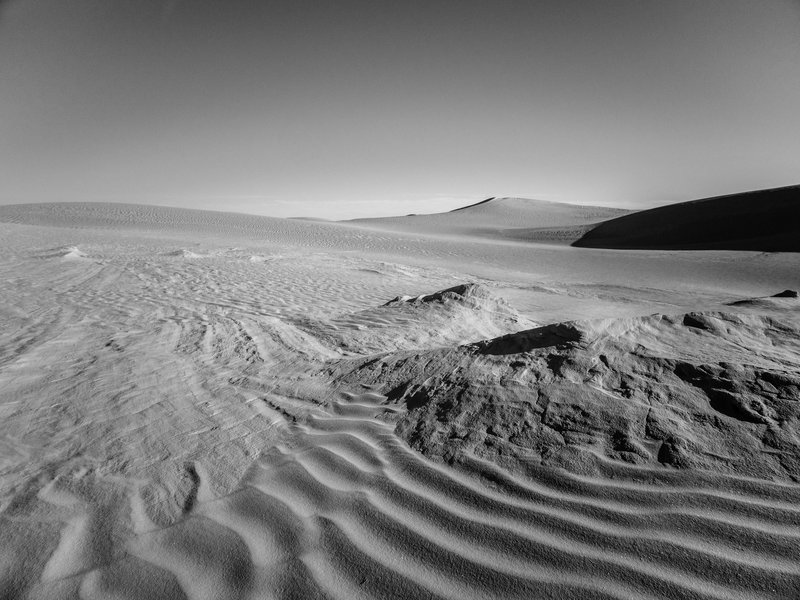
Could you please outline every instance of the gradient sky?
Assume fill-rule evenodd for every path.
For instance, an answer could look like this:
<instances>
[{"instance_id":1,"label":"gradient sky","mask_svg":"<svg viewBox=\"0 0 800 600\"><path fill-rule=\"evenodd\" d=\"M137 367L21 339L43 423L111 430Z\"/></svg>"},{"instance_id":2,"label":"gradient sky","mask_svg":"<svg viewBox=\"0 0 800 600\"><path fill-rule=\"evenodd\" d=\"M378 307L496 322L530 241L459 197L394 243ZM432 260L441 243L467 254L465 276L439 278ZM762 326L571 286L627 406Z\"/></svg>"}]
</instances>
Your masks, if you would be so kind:
<instances>
[{"instance_id":1,"label":"gradient sky","mask_svg":"<svg viewBox=\"0 0 800 600\"><path fill-rule=\"evenodd\" d=\"M288 216L301 215L331 218L443 211L490 196L519 196L578 203L642 207L752 189L800 183L800 0L652 0L455 1L155 0L0 0L0 203L92 200L148 203Z\"/></svg>"}]
</instances>

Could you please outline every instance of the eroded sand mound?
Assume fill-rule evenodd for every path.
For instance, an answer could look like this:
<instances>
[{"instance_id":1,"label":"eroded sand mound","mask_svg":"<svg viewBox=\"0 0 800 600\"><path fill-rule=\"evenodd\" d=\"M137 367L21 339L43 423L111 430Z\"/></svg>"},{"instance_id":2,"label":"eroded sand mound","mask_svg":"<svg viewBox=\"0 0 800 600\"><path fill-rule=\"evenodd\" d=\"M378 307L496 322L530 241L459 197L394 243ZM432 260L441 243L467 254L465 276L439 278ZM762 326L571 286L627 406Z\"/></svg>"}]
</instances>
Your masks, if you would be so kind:
<instances>
[{"instance_id":1,"label":"eroded sand mound","mask_svg":"<svg viewBox=\"0 0 800 600\"><path fill-rule=\"evenodd\" d=\"M620 464L696 469L774 480L800 481L800 302L789 298L763 300L758 312L707 312L594 322L573 322L545 326L461 347L412 353L399 353L341 367L343 379L377 385L390 401L406 406L408 412L398 424L397 431L416 450L452 463L464 452L512 466L514 460L563 467L575 473L611 475Z\"/></svg>"},{"instance_id":2,"label":"eroded sand mound","mask_svg":"<svg viewBox=\"0 0 800 600\"><path fill-rule=\"evenodd\" d=\"M777 252L800 252L800 185L724 196L669 205L622 216L595 226L572 245L589 248L729 250L749 250Z\"/></svg>"}]
</instances>

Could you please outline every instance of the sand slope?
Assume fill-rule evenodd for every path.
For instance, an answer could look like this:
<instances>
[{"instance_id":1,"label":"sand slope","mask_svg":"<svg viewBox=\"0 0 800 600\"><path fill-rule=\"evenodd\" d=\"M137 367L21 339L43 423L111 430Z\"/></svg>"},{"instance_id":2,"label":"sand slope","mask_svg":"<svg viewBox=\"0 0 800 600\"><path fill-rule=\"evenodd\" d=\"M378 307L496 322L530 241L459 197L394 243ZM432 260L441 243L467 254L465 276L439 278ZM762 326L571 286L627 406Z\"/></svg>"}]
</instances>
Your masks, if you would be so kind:
<instances>
[{"instance_id":1,"label":"sand slope","mask_svg":"<svg viewBox=\"0 0 800 600\"><path fill-rule=\"evenodd\" d=\"M622 216L594 227L573 244L578 247L599 248L754 250L776 252L800 252L800 185L742 193L670 205Z\"/></svg>"},{"instance_id":2,"label":"sand slope","mask_svg":"<svg viewBox=\"0 0 800 600\"><path fill-rule=\"evenodd\" d=\"M800 487L797 482L798 299L768 297L773 291L800 287L798 255L654 253L598 251L452 236L449 240L347 226L141 207L39 205L0 211L0 597L45 599L394 598L795 598L800 587Z\"/></svg>"}]
</instances>

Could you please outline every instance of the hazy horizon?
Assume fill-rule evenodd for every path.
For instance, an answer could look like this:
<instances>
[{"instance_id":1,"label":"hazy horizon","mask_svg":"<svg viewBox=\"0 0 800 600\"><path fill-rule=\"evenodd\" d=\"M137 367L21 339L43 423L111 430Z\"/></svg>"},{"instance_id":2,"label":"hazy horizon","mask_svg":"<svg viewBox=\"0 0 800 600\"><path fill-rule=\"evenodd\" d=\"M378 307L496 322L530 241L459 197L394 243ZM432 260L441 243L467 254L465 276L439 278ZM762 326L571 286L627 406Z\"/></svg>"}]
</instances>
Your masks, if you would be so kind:
<instances>
[{"instance_id":1,"label":"hazy horizon","mask_svg":"<svg viewBox=\"0 0 800 600\"><path fill-rule=\"evenodd\" d=\"M121 1L10 0L0 4L0 118L0 204L61 201L114 201L265 214L335 219L446 211L493 196L515 196L562 202L638 208L800 182L800 37L800 3L795 0L679 2L464 2L353 2L321 6L307 2Z\"/></svg>"}]
</instances>

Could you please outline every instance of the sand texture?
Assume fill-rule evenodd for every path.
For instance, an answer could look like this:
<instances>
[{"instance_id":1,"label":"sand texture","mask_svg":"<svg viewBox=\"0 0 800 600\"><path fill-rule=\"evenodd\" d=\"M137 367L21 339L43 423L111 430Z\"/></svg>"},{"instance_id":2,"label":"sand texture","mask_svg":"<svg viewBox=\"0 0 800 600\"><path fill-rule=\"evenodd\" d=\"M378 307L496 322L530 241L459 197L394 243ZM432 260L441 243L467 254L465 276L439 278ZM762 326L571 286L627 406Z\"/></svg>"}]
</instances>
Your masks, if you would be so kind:
<instances>
[{"instance_id":1,"label":"sand texture","mask_svg":"<svg viewBox=\"0 0 800 600\"><path fill-rule=\"evenodd\" d=\"M448 598L598 598L795 599L800 592L800 298L780 291L800 289L800 254L790 253L586 249L509 236L505 228L566 230L589 223L598 214L516 199L496 199L452 213L404 218L397 223L316 222L130 205L49 204L0 207L0 599ZM480 221L492 225L477 234L471 227Z\"/></svg>"}]
</instances>

